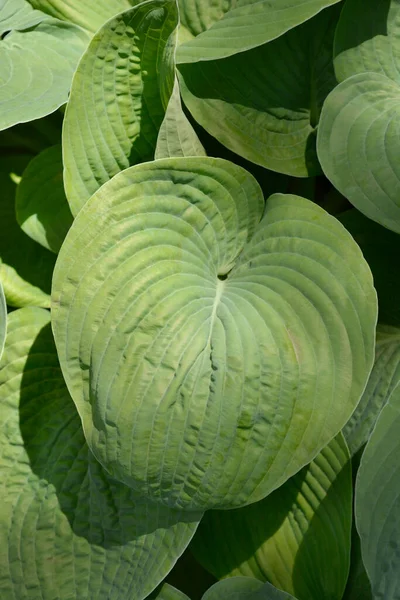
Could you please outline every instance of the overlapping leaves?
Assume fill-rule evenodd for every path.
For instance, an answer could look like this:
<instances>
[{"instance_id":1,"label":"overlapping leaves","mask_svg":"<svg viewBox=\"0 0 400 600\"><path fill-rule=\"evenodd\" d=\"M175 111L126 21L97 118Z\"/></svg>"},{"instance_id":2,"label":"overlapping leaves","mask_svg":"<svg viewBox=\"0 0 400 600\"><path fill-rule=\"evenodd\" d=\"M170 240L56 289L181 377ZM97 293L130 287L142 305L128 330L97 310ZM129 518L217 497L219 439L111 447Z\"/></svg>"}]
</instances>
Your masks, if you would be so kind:
<instances>
[{"instance_id":1,"label":"overlapping leaves","mask_svg":"<svg viewBox=\"0 0 400 600\"><path fill-rule=\"evenodd\" d=\"M333 36L338 15L338 7L336 6L323 12L304 24L293 29L273 42L223 60L217 60L179 66L179 71L183 100L197 122L231 150L251 161L278 172L304 177L320 173L320 166L316 155L315 144L316 129L323 101L335 84L332 59Z\"/></svg>"},{"instance_id":2,"label":"overlapping leaves","mask_svg":"<svg viewBox=\"0 0 400 600\"><path fill-rule=\"evenodd\" d=\"M33 9L26 0L0 0L0 129L5 129L17 123L30 121L49 114L67 101L73 74L79 59L88 41L86 34L75 25L48 18L45 14Z\"/></svg>"},{"instance_id":3,"label":"overlapping leaves","mask_svg":"<svg viewBox=\"0 0 400 600\"><path fill-rule=\"evenodd\" d=\"M261 501L240 509L229 511L211 511L206 514L192 543L192 549L201 563L218 578L236 575L252 576L262 581L268 581L294 595L300 600L318 600L325 598L341 600L349 571L351 522L352 518L352 484L350 458L344 439L340 434L309 464L277 490Z\"/></svg>"},{"instance_id":4,"label":"overlapping leaves","mask_svg":"<svg viewBox=\"0 0 400 600\"><path fill-rule=\"evenodd\" d=\"M366 3L359 0L351 0L346 3L336 32L335 53L335 69L338 79L342 81L329 95L323 107L318 135L318 155L325 174L340 192L349 199L351 203L369 218L400 234L400 173L397 162L400 115L399 38L399 6L397 1L383 1L375 3Z\"/></svg>"},{"instance_id":5,"label":"overlapping leaves","mask_svg":"<svg viewBox=\"0 0 400 600\"><path fill-rule=\"evenodd\" d=\"M158 135L174 84L174 54L178 21L176 0L150 0L124 12L107 22L92 40L75 73L70 99L66 112L63 136L64 183L72 214L76 215L88 198L104 183L117 173L133 164L153 159Z\"/></svg>"},{"instance_id":6,"label":"overlapping leaves","mask_svg":"<svg viewBox=\"0 0 400 600\"><path fill-rule=\"evenodd\" d=\"M239 506L262 498L311 460L343 426L356 406L372 365L376 314L376 300L370 273L357 246L341 225L314 204L297 196L276 195L270 198L262 221L263 199L256 181L245 170L225 160L198 158L165 159L127 169L101 188L78 214L60 252L53 280L53 322L57 346L66 381L83 420L86 437L97 458L113 475L146 495L171 506L184 506L189 509Z\"/></svg>"},{"instance_id":7,"label":"overlapping leaves","mask_svg":"<svg viewBox=\"0 0 400 600\"><path fill-rule=\"evenodd\" d=\"M5 350L0 366L0 403L2 416L0 434L1 495L0 538L8 542L0 551L0 594L3 599L35 600L40 597L44 600L91 598L121 600L128 597L141 600L163 579L191 538L201 515L182 513L150 503L125 486L111 479L92 456L85 442L79 417L70 398L60 369L50 327L50 312L37 308L24 308L9 314L9 326Z\"/></svg>"},{"instance_id":8,"label":"overlapping leaves","mask_svg":"<svg viewBox=\"0 0 400 600\"><path fill-rule=\"evenodd\" d=\"M305 22L323 9L338 2L340 0L276 0L272 3L268 0L234 0L212 2L208 0L181 0L184 25L195 34L201 34L179 47L177 57L178 63L185 63L221 59L267 43L277 38L292 28Z\"/></svg>"}]
</instances>

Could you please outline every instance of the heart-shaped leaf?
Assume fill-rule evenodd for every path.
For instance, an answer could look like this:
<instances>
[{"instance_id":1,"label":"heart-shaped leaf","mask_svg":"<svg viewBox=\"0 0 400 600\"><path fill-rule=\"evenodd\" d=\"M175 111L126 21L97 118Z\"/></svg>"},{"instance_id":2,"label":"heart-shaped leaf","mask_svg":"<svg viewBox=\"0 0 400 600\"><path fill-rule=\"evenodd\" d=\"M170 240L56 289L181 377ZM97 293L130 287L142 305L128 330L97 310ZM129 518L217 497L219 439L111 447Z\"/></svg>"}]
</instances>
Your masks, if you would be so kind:
<instances>
[{"instance_id":1,"label":"heart-shaped leaf","mask_svg":"<svg viewBox=\"0 0 400 600\"><path fill-rule=\"evenodd\" d=\"M132 0L83 0L50 0L29 0L32 6L54 17L74 23L94 33L108 20L115 15L125 10L129 9L131 5L139 3Z\"/></svg>"},{"instance_id":2,"label":"heart-shaped leaf","mask_svg":"<svg viewBox=\"0 0 400 600\"><path fill-rule=\"evenodd\" d=\"M46 248L57 253L73 220L65 194L63 183L63 171L61 145L49 147L31 161L24 172L20 183L17 188L16 201L16 216L21 227L26 234Z\"/></svg>"},{"instance_id":3,"label":"heart-shaped leaf","mask_svg":"<svg viewBox=\"0 0 400 600\"><path fill-rule=\"evenodd\" d=\"M2 417L0 431L1 499L0 539L5 541L0 552L0 595L2 599L38 600L95 598L101 600L143 599L167 574L192 537L201 515L180 512L150 503L127 487L110 478L91 454L84 439L80 420L63 380L50 326L50 312L37 308L24 308L10 314L6 347L0 366L0 400Z\"/></svg>"},{"instance_id":4,"label":"heart-shaped leaf","mask_svg":"<svg viewBox=\"0 0 400 600\"><path fill-rule=\"evenodd\" d=\"M336 76L339 82L343 81L350 76L367 71L371 71L383 74L395 81L400 82L400 63L399 28L400 6L397 0L380 0L376 2L366 2L362 0L346 0L343 7L335 35L334 54L334 63Z\"/></svg>"},{"instance_id":5,"label":"heart-shaped leaf","mask_svg":"<svg viewBox=\"0 0 400 600\"><path fill-rule=\"evenodd\" d=\"M192 542L191 548L199 562L218 578L236 575L250 576L270 583L293 594L300 600L342 599L349 571L352 512L352 480L350 458L343 436L339 434L312 461L283 485L261 501L240 509L228 511L209 511L205 516Z\"/></svg>"},{"instance_id":6,"label":"heart-shaped leaf","mask_svg":"<svg viewBox=\"0 0 400 600\"><path fill-rule=\"evenodd\" d=\"M276 40L253 50L223 60L179 66L180 80L183 100L198 123L231 150L251 161L272 170L291 175L304 177L320 173L320 167L315 150L316 130L323 101L336 83L333 70L332 55L333 36L338 15L338 7L335 6Z\"/></svg>"},{"instance_id":7,"label":"heart-shaped leaf","mask_svg":"<svg viewBox=\"0 0 400 600\"><path fill-rule=\"evenodd\" d=\"M88 40L87 35L75 25L48 18L44 13L33 10L26 0L0 0L0 79L2 83L0 89L0 129L5 129L18 123L40 118L54 111L67 101L73 73Z\"/></svg>"},{"instance_id":8,"label":"heart-shaped leaf","mask_svg":"<svg viewBox=\"0 0 400 600\"><path fill-rule=\"evenodd\" d=\"M400 383L393 391L386 405L381 412L373 432L362 456L356 483L356 501L355 505L357 529L360 535L363 560L371 583L373 599L397 600L400 593L400 483Z\"/></svg>"},{"instance_id":9,"label":"heart-shaped leaf","mask_svg":"<svg viewBox=\"0 0 400 600\"><path fill-rule=\"evenodd\" d=\"M83 57L74 76L70 99L66 112L63 133L63 151L65 188L71 211L74 216L94 192L115 174L133 164L152 159L156 148L158 134L174 84L174 53L178 20L176 0L149 0L119 15L107 22L93 39ZM110 53L109 47L114 47L119 50Z\"/></svg>"},{"instance_id":10,"label":"heart-shaped leaf","mask_svg":"<svg viewBox=\"0 0 400 600\"><path fill-rule=\"evenodd\" d=\"M369 378L368 383L360 401L350 419L345 426L343 431L352 456L356 454L368 440L382 409L394 388L400 380L400 329L386 326L379 325L377 329L376 352L374 366Z\"/></svg>"},{"instance_id":11,"label":"heart-shaped leaf","mask_svg":"<svg viewBox=\"0 0 400 600\"><path fill-rule=\"evenodd\" d=\"M383 75L371 72L366 72L350 77L337 86L328 96L323 107L318 132L317 146L318 156L325 174L339 191L359 210L369 218L400 234L400 168L397 158L399 146L398 133L400 118L400 85Z\"/></svg>"},{"instance_id":12,"label":"heart-shaped leaf","mask_svg":"<svg viewBox=\"0 0 400 600\"><path fill-rule=\"evenodd\" d=\"M27 236L18 225L15 214L15 195L16 189L15 176L20 177L31 156L17 154L2 158L0 165L0 183L1 187L0 210L0 257L2 261L0 265L0 277L2 281L7 302L10 306L23 306L30 305L46 307L50 307L50 295L51 281L55 260L55 255L42 247Z\"/></svg>"},{"instance_id":13,"label":"heart-shaped leaf","mask_svg":"<svg viewBox=\"0 0 400 600\"><path fill-rule=\"evenodd\" d=\"M199 28L198 22L200 18L201 27L212 25L196 37L179 46L177 53L177 62L182 63L215 60L230 56L265 44L279 37L289 30L307 21L326 7L336 4L339 0L273 0L239 0L235 2L231 0L230 9L226 12L220 0L215 3L208 0L181 0L184 7L184 25L195 33ZM216 18L222 13L223 17L211 24L210 20ZM211 5L217 9L211 10L211 19L210 14Z\"/></svg>"},{"instance_id":14,"label":"heart-shaped leaf","mask_svg":"<svg viewBox=\"0 0 400 600\"><path fill-rule=\"evenodd\" d=\"M182 109L178 80L176 78L173 91L168 104L164 119L159 131L155 156L156 159L184 156L205 156L206 153L196 133L187 118Z\"/></svg>"},{"instance_id":15,"label":"heart-shaped leaf","mask_svg":"<svg viewBox=\"0 0 400 600\"><path fill-rule=\"evenodd\" d=\"M189 509L232 508L262 499L312 459L346 423L360 398L373 363L377 306L371 275L359 249L342 225L313 203L300 197L276 194L269 199L263 219L264 200L257 182L247 171L225 160L200 157L164 159L126 169L101 188L88 202L74 222L60 251L53 279L53 327L64 376L82 418L87 441L102 464L116 477L148 496L170 505Z\"/></svg>"}]
</instances>

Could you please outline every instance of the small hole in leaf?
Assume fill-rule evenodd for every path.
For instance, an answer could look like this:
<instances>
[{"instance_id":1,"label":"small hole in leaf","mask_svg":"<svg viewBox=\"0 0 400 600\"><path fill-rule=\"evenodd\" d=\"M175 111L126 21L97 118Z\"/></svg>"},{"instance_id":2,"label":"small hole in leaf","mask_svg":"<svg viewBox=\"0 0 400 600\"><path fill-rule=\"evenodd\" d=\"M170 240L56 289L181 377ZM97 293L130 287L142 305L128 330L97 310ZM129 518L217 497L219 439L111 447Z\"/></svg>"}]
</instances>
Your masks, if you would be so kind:
<instances>
[{"instance_id":1,"label":"small hole in leaf","mask_svg":"<svg viewBox=\"0 0 400 600\"><path fill-rule=\"evenodd\" d=\"M224 273L226 274L220 274L218 275L218 279L224 281L222 280L226 280L228 276L228 273Z\"/></svg>"},{"instance_id":2,"label":"small hole in leaf","mask_svg":"<svg viewBox=\"0 0 400 600\"><path fill-rule=\"evenodd\" d=\"M1 40L4 40L6 37L10 32L11 31L6 31L2 33L0 37Z\"/></svg>"}]
</instances>

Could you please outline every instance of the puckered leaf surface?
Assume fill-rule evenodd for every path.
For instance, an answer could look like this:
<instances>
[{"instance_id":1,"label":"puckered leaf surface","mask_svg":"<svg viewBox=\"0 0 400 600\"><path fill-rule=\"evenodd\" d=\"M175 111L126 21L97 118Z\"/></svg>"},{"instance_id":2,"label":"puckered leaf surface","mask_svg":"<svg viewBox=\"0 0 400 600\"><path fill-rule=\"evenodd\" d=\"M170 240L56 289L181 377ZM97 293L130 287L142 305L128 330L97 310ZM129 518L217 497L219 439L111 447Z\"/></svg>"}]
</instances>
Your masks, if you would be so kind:
<instances>
[{"instance_id":1,"label":"puckered leaf surface","mask_svg":"<svg viewBox=\"0 0 400 600\"><path fill-rule=\"evenodd\" d=\"M6 346L0 366L0 405L1 417L0 438L1 492L0 539L4 542L0 550L0 595L3 600L41 600L95 598L101 600L143 599L164 578L191 538L201 515L188 514L150 503L127 487L110 478L91 454L84 439L80 420L63 380L50 326L50 312L39 308L24 308L10 314Z\"/></svg>"},{"instance_id":2,"label":"puckered leaf surface","mask_svg":"<svg viewBox=\"0 0 400 600\"><path fill-rule=\"evenodd\" d=\"M381 413L363 454L356 482L356 501L355 505L357 529L360 535L363 560L371 582L372 594L374 599L396 600L400 593L400 554L399 550L400 530L400 388L398 384Z\"/></svg>"},{"instance_id":3,"label":"puckered leaf surface","mask_svg":"<svg viewBox=\"0 0 400 600\"><path fill-rule=\"evenodd\" d=\"M245 53L238 54L226 59L179 66L182 98L196 121L221 143L244 158L269 169L294 176L305 177L321 173L315 147L316 133L321 107L326 96L336 84L333 70L332 55L333 37L339 12L336 5L276 40Z\"/></svg>"},{"instance_id":4,"label":"puckered leaf surface","mask_svg":"<svg viewBox=\"0 0 400 600\"><path fill-rule=\"evenodd\" d=\"M197 559L218 578L235 575L251 576L270 583L293 594L300 600L320 600L325 597L334 600L341 600L349 571L352 512L352 478L349 452L343 437L340 433L317 456L313 461L271 494L261 501L240 509L228 511L209 511L205 516L192 542L191 547Z\"/></svg>"},{"instance_id":5,"label":"puckered leaf surface","mask_svg":"<svg viewBox=\"0 0 400 600\"><path fill-rule=\"evenodd\" d=\"M230 0L226 1L200 0L181 0L180 4L184 25L195 35L203 30L200 35L180 46L177 53L177 62L182 63L215 60L230 56L260 46L277 38L289 30L305 22L325 8L337 3L339 0L266 0Z\"/></svg>"},{"instance_id":6,"label":"puckered leaf surface","mask_svg":"<svg viewBox=\"0 0 400 600\"><path fill-rule=\"evenodd\" d=\"M74 25L49 18L44 13L34 10L26 0L0 0L0 131L18 123L40 118L54 111L67 101L73 74L82 53L88 40L86 33Z\"/></svg>"},{"instance_id":7,"label":"puckered leaf surface","mask_svg":"<svg viewBox=\"0 0 400 600\"><path fill-rule=\"evenodd\" d=\"M104 183L117 173L133 164L153 159L158 135L174 84L174 55L178 14L175 0L149 0L119 15L107 22L93 38L76 71L66 112L63 134L63 152L65 189L72 214L76 215L88 198Z\"/></svg>"},{"instance_id":8,"label":"puckered leaf surface","mask_svg":"<svg viewBox=\"0 0 400 600\"><path fill-rule=\"evenodd\" d=\"M126 169L101 188L88 202L74 222L60 251L53 279L53 327L64 376L82 419L87 441L100 461L113 475L143 493L168 505L191 509L240 506L263 498L315 457L347 421L358 402L373 363L377 302L370 272L357 245L340 223L312 202L296 196L276 194L269 198L264 216L264 200L257 182L246 170L222 159L200 157L164 159Z\"/></svg>"}]
</instances>

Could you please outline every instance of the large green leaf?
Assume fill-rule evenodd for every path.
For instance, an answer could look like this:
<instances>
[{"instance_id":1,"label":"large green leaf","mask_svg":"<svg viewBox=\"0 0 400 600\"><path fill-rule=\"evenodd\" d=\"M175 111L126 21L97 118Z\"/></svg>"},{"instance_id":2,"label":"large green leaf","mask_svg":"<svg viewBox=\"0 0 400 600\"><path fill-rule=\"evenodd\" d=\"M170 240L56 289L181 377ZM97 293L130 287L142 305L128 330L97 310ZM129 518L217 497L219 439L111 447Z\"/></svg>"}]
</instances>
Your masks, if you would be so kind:
<instances>
[{"instance_id":1,"label":"large green leaf","mask_svg":"<svg viewBox=\"0 0 400 600\"><path fill-rule=\"evenodd\" d=\"M264 201L258 184L247 171L223 159L202 157L165 159L126 169L101 188L88 202L74 222L60 251L53 279L53 325L62 367L71 393L81 415L87 441L100 461L112 474L144 494L172 506L183 506L189 509L239 506L262 499L311 460L345 424L360 398L373 362L376 315L376 296L371 275L359 249L342 225L313 203L300 197L278 194L271 197L261 222Z\"/></svg>"},{"instance_id":2,"label":"large green leaf","mask_svg":"<svg viewBox=\"0 0 400 600\"><path fill-rule=\"evenodd\" d=\"M359 403L343 431L352 456L356 454L368 440L373 429L378 416L393 390L400 380L400 329L381 325L377 329L376 351L375 362L365 390Z\"/></svg>"},{"instance_id":3,"label":"large green leaf","mask_svg":"<svg viewBox=\"0 0 400 600\"><path fill-rule=\"evenodd\" d=\"M174 52L178 14L175 0L149 0L107 22L105 26L96 34L83 57L74 76L70 100L66 111L63 134L63 155L65 171L65 189L72 213L76 214L92 194L115 174L133 164L152 159L156 148L157 138L174 82Z\"/></svg>"},{"instance_id":4,"label":"large green leaf","mask_svg":"<svg viewBox=\"0 0 400 600\"><path fill-rule=\"evenodd\" d=\"M359 210L369 218L400 234L400 168L397 158L399 148L400 106L400 85L380 73L366 72L350 77L337 86L328 96L323 107L318 132L317 148L318 156L325 174L339 191Z\"/></svg>"},{"instance_id":5,"label":"large green leaf","mask_svg":"<svg viewBox=\"0 0 400 600\"><path fill-rule=\"evenodd\" d=\"M361 538L362 557L370 580L374 599L396 600L400 594L400 554L399 550L400 526L400 385L397 385L381 413L363 454L356 482L356 525Z\"/></svg>"},{"instance_id":6,"label":"large green leaf","mask_svg":"<svg viewBox=\"0 0 400 600\"><path fill-rule=\"evenodd\" d=\"M335 72L339 82L353 75L367 71L371 71L383 74L395 81L400 82L400 59L399 30L400 6L398 0L381 0L373 2L365 2L365 0L345 0L335 36L334 55Z\"/></svg>"},{"instance_id":7,"label":"large green leaf","mask_svg":"<svg viewBox=\"0 0 400 600\"><path fill-rule=\"evenodd\" d=\"M315 459L278 489L261 501L240 509L228 511L211 511L206 514L192 542L192 550L199 561L218 578L237 575L252 576L262 581L266 581L294 595L300 600L320 600L325 597L334 600L341 600L349 571L352 510L352 482L350 458L343 436L339 435L317 455Z\"/></svg>"},{"instance_id":8,"label":"large green leaf","mask_svg":"<svg viewBox=\"0 0 400 600\"><path fill-rule=\"evenodd\" d=\"M392 260L394 256L400 255L400 236L396 233L390 231L371 220L367 218L354 208L341 214L338 218L359 245L371 269L378 296L379 314L378 319L380 323L400 327L400 304L398 300L400 296L400 282L397 261Z\"/></svg>"},{"instance_id":9,"label":"large green leaf","mask_svg":"<svg viewBox=\"0 0 400 600\"><path fill-rule=\"evenodd\" d=\"M2 284L0 279L0 358L1 358L3 351L5 341L6 337L7 327L7 307Z\"/></svg>"},{"instance_id":10,"label":"large green leaf","mask_svg":"<svg viewBox=\"0 0 400 600\"><path fill-rule=\"evenodd\" d=\"M130 8L131 4L138 3L133 0L42 0L29 0L32 6L54 17L74 23L92 32L97 31L105 22L118 13Z\"/></svg>"},{"instance_id":11,"label":"large green leaf","mask_svg":"<svg viewBox=\"0 0 400 600\"><path fill-rule=\"evenodd\" d=\"M11 155L6 158L2 157L0 161L0 260L0 274L8 304L12 306L19 306L32 305L46 307L50 307L50 295L51 281L55 260L54 254L43 248L27 236L20 228L16 220L15 211L15 199L16 185L10 176L21 176L30 157L25 155Z\"/></svg>"},{"instance_id":12,"label":"large green leaf","mask_svg":"<svg viewBox=\"0 0 400 600\"><path fill-rule=\"evenodd\" d=\"M204 156L206 153L197 135L182 109L178 80L176 78L173 91L170 98L163 122L159 131L155 155L155 159L184 156Z\"/></svg>"},{"instance_id":13,"label":"large green leaf","mask_svg":"<svg viewBox=\"0 0 400 600\"><path fill-rule=\"evenodd\" d=\"M292 596L285 592L280 591L268 583L264 583L248 577L235 577L217 583L208 590L204 595L202 600L297 600Z\"/></svg>"},{"instance_id":14,"label":"large green leaf","mask_svg":"<svg viewBox=\"0 0 400 600\"><path fill-rule=\"evenodd\" d=\"M108 600L142 599L164 578L193 535L200 515L179 512L150 503L127 487L111 479L89 451L84 438L79 417L65 385L51 332L49 312L38 308L25 308L10 314L6 347L0 367L0 394L1 416L0 441L1 489L0 538L4 542L0 551L0 595L3 600L41 600L94 598Z\"/></svg>"},{"instance_id":15,"label":"large green leaf","mask_svg":"<svg viewBox=\"0 0 400 600\"><path fill-rule=\"evenodd\" d=\"M199 19L200 27L212 25L196 37L179 46L177 54L177 62L184 63L214 60L230 56L265 44L277 38L289 30L305 22L325 8L338 2L340 0L276 0L272 2L268 0L239 0L235 2L231 0L230 10L225 12L224 2L208 0L181 0L182 5L189 8L183 10L184 18L184 24L194 33L199 30ZM217 18L219 12L225 13L223 17L211 24L210 13L212 19ZM217 10L210 10L212 5L216 6Z\"/></svg>"},{"instance_id":16,"label":"large green leaf","mask_svg":"<svg viewBox=\"0 0 400 600\"><path fill-rule=\"evenodd\" d=\"M273 170L295 176L308 176L321 172L315 149L316 129L322 104L326 96L336 84L333 71L332 54L333 36L339 8L335 6L301 26L297 27L275 41L250 51L223 60L179 66L183 100L198 123L231 150L251 161Z\"/></svg>"},{"instance_id":17,"label":"large green leaf","mask_svg":"<svg viewBox=\"0 0 400 600\"><path fill-rule=\"evenodd\" d=\"M52 112L67 101L73 73L87 42L87 35L77 27L71 24L48 18L43 13L33 10L26 0L0 0L0 129L5 129L18 123L40 118Z\"/></svg>"},{"instance_id":18,"label":"large green leaf","mask_svg":"<svg viewBox=\"0 0 400 600\"><path fill-rule=\"evenodd\" d=\"M46 248L55 252L59 250L73 219L65 195L63 183L63 170L61 146L57 145L46 149L31 161L24 172L20 183L17 188L16 201L16 216L21 227L26 234Z\"/></svg>"}]
</instances>

